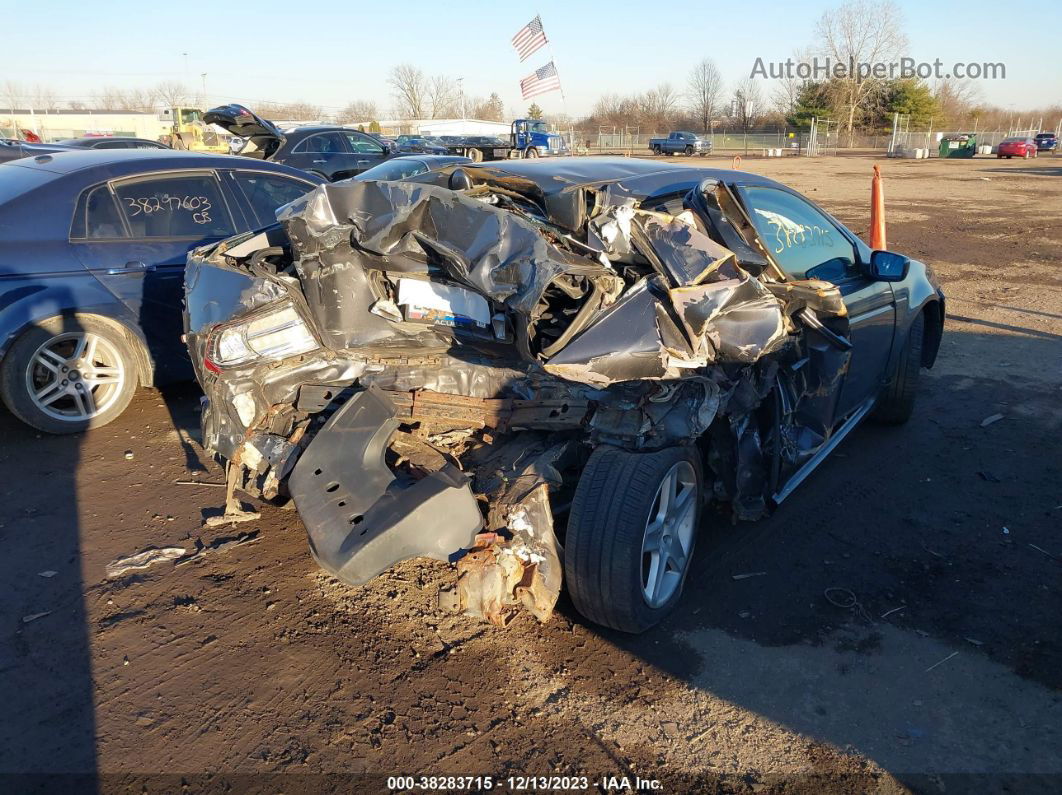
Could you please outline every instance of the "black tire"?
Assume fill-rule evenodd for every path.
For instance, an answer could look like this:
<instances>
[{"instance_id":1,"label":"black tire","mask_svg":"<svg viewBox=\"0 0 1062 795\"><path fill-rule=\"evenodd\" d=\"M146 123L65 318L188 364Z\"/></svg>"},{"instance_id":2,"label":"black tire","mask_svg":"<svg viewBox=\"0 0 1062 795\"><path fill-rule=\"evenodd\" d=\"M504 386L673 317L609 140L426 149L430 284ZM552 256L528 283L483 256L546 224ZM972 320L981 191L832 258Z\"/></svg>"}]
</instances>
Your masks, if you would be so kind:
<instances>
[{"instance_id":1,"label":"black tire","mask_svg":"<svg viewBox=\"0 0 1062 795\"><path fill-rule=\"evenodd\" d=\"M131 335L114 324L90 315L79 315L70 317L55 317L41 322L23 332L14 343L0 365L0 397L11 412L24 423L46 433L60 435L80 432L105 425L117 418L130 403L139 381L138 344ZM68 346L72 354L78 343L75 335L95 335L106 359L116 360L107 370L115 370L114 381L93 386L76 370L70 370L62 384L77 386L78 380L94 399L98 396L105 404L98 412L86 410L83 398L61 397L43 408L30 391L35 379L43 377L49 382L64 378L57 370L53 376L39 364L38 354L44 347L54 345L60 352ZM66 410L70 412L68 420L56 415L65 415Z\"/></svg>"},{"instance_id":2,"label":"black tire","mask_svg":"<svg viewBox=\"0 0 1062 795\"><path fill-rule=\"evenodd\" d=\"M576 609L590 621L628 633L641 633L663 620L678 602L690 566L698 527L703 489L703 478L697 447L674 447L651 453L634 453L602 445L591 454L578 483L570 513L565 544L564 567L568 590ZM688 464L697 484L692 495L693 527L683 569L673 592L663 605L650 606L643 589L644 569L643 542L651 512L656 506L657 492L668 472L683 462Z\"/></svg>"},{"instance_id":3,"label":"black tire","mask_svg":"<svg viewBox=\"0 0 1062 795\"><path fill-rule=\"evenodd\" d=\"M654 146L653 150L655 155L660 156L662 152L661 147L659 146Z\"/></svg>"},{"instance_id":4,"label":"black tire","mask_svg":"<svg viewBox=\"0 0 1062 795\"><path fill-rule=\"evenodd\" d=\"M539 157L539 153L536 147L527 147L524 151L524 159L533 159Z\"/></svg>"},{"instance_id":5,"label":"black tire","mask_svg":"<svg viewBox=\"0 0 1062 795\"><path fill-rule=\"evenodd\" d=\"M686 156L691 157L694 155L694 149L692 146L688 146L685 148L685 152Z\"/></svg>"},{"instance_id":6,"label":"black tire","mask_svg":"<svg viewBox=\"0 0 1062 795\"><path fill-rule=\"evenodd\" d=\"M872 415L875 420L888 424L903 424L909 419L913 411L922 359L925 319L921 312L911 325L903 348L900 353L897 369L890 384L885 388Z\"/></svg>"}]
</instances>

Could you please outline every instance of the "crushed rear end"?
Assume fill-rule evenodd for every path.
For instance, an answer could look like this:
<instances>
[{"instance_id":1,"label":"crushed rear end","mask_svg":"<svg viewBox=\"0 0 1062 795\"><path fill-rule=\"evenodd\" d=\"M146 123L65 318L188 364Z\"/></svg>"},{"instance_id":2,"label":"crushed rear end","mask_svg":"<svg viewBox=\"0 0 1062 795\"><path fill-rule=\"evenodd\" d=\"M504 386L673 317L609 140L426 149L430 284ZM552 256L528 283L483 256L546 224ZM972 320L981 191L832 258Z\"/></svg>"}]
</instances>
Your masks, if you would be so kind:
<instances>
[{"instance_id":1,"label":"crushed rear end","mask_svg":"<svg viewBox=\"0 0 1062 795\"><path fill-rule=\"evenodd\" d=\"M455 607L503 625L521 604L543 621L549 617L562 585L563 519L577 475L592 449L600 445L647 451L711 438L712 495L731 504L735 517L754 518L765 512L772 478L760 426L754 419L807 315L846 335L845 309L835 286L822 282L781 282L725 186L710 180L649 208L636 178L546 191L530 180L481 167L447 171L450 186L389 182L325 184L279 212L279 225L192 252L187 270L186 335L204 392L203 435L205 447L229 463L230 510L238 506L234 494L294 500L318 563L346 583L361 584L403 559L421 556L457 564L457 586L445 596ZM831 385L793 382L793 399L829 391ZM839 379L847 361L840 355L831 370Z\"/></svg>"}]
</instances>

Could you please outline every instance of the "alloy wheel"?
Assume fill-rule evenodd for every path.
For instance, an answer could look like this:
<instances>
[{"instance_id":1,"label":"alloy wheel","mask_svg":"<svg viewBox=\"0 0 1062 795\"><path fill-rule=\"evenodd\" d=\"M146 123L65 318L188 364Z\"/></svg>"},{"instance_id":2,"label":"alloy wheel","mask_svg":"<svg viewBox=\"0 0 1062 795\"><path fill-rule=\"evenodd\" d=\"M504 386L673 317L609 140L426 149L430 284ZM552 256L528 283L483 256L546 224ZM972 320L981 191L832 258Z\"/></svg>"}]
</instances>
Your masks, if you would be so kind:
<instances>
[{"instance_id":1,"label":"alloy wheel","mask_svg":"<svg viewBox=\"0 0 1062 795\"><path fill-rule=\"evenodd\" d=\"M54 336L39 347L31 357L26 368L26 385L30 398L38 409L54 419L65 421L82 421L91 419L108 410L120 396L127 375L121 357L113 344L101 335L89 332L69 332Z\"/></svg>"},{"instance_id":2,"label":"alloy wheel","mask_svg":"<svg viewBox=\"0 0 1062 795\"><path fill-rule=\"evenodd\" d=\"M658 607L666 603L682 584L691 555L694 539L698 488L696 473L689 461L679 461L670 468L660 483L647 521L642 544L641 586L643 598L650 607Z\"/></svg>"}]
</instances>

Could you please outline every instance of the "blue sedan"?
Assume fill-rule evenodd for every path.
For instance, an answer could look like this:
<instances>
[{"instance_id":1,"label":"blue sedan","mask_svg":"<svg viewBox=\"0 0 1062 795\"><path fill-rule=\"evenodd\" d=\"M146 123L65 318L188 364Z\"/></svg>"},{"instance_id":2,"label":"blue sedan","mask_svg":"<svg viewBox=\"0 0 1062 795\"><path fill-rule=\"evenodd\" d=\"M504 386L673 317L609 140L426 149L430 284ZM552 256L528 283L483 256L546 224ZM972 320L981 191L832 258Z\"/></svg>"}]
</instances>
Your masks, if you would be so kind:
<instances>
[{"instance_id":1,"label":"blue sedan","mask_svg":"<svg viewBox=\"0 0 1062 795\"><path fill-rule=\"evenodd\" d=\"M275 222L275 210L324 182L323 178L281 165L209 154L133 149L42 154L0 165L0 398L16 417L39 430L60 435L107 424L123 412L138 385L157 385L193 377L180 334L185 260L189 249Z\"/></svg>"}]
</instances>

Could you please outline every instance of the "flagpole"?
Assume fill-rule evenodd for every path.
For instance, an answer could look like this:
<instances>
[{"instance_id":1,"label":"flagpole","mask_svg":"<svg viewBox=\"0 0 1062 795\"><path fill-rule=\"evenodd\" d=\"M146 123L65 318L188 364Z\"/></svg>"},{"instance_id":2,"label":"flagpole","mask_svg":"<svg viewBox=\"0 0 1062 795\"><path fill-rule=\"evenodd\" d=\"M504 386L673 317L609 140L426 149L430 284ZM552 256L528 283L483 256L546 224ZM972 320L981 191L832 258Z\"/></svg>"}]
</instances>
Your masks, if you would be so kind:
<instances>
[{"instance_id":1,"label":"flagpole","mask_svg":"<svg viewBox=\"0 0 1062 795\"><path fill-rule=\"evenodd\" d=\"M549 50L551 61L558 76L559 88L562 98L562 104L563 112L565 116L569 115L567 110L566 99L563 87L563 81L559 81L559 71L556 67L556 60L552 44L552 40L547 37L547 43ZM541 22L541 14L536 11L536 14Z\"/></svg>"}]
</instances>

